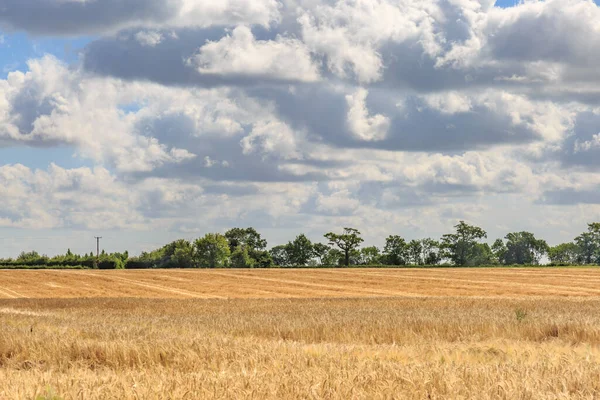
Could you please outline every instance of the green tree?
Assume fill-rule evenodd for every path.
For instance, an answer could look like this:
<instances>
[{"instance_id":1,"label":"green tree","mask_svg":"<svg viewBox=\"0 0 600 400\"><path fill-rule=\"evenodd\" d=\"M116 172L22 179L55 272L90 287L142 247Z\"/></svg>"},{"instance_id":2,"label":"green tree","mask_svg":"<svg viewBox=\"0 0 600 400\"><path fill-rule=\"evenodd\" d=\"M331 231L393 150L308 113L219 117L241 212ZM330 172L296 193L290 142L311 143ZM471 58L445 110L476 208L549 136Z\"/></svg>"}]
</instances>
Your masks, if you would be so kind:
<instances>
[{"instance_id":1,"label":"green tree","mask_svg":"<svg viewBox=\"0 0 600 400\"><path fill-rule=\"evenodd\" d=\"M411 240L407 246L407 250L409 262L415 265L423 265L422 256L422 252L423 248L420 240Z\"/></svg>"},{"instance_id":2,"label":"green tree","mask_svg":"<svg viewBox=\"0 0 600 400\"><path fill-rule=\"evenodd\" d=\"M270 254L273 261L276 265L282 267L286 267L290 265L289 257L288 256L287 245L279 245L274 247L270 250Z\"/></svg>"},{"instance_id":3,"label":"green tree","mask_svg":"<svg viewBox=\"0 0 600 400\"><path fill-rule=\"evenodd\" d=\"M441 260L440 249L440 242L430 238L426 238L421 240L423 250L423 260L426 265L435 265L439 264Z\"/></svg>"},{"instance_id":4,"label":"green tree","mask_svg":"<svg viewBox=\"0 0 600 400\"><path fill-rule=\"evenodd\" d=\"M595 222L588 224L588 231L575 238L575 242L579 248L580 257L579 258L581 263L588 264L600 263L600 223Z\"/></svg>"},{"instance_id":5,"label":"green tree","mask_svg":"<svg viewBox=\"0 0 600 400\"><path fill-rule=\"evenodd\" d=\"M578 259L580 263L585 264L591 264L595 262L596 255L598 248L593 235L589 232L585 232L575 238L575 244L577 245L579 254Z\"/></svg>"},{"instance_id":6,"label":"green tree","mask_svg":"<svg viewBox=\"0 0 600 400\"><path fill-rule=\"evenodd\" d=\"M578 262L579 253L579 249L578 245L572 242L567 243L563 243L556 246L550 247L548 252L548 256L552 264L559 265L572 265Z\"/></svg>"},{"instance_id":7,"label":"green tree","mask_svg":"<svg viewBox=\"0 0 600 400\"><path fill-rule=\"evenodd\" d=\"M327 245L320 243L317 243L313 244L313 255L317 258L320 265L330 265L325 262L328 254L331 250L331 249L332 248Z\"/></svg>"},{"instance_id":8,"label":"green tree","mask_svg":"<svg viewBox=\"0 0 600 400\"><path fill-rule=\"evenodd\" d=\"M269 251L265 250L258 251L252 251L252 258L254 262L254 268L269 268L275 266L274 262Z\"/></svg>"},{"instance_id":9,"label":"green tree","mask_svg":"<svg viewBox=\"0 0 600 400\"><path fill-rule=\"evenodd\" d=\"M545 241L540 239L536 239L532 233L523 231L510 233L505 236L506 242L505 248L501 262L507 265L516 264L522 265L525 264L538 264L542 256L547 254L549 247Z\"/></svg>"},{"instance_id":10,"label":"green tree","mask_svg":"<svg viewBox=\"0 0 600 400\"><path fill-rule=\"evenodd\" d=\"M304 266L308 264L313 257L314 253L313 250L313 246L311 242L304 234L299 234L294 240L290 242L286 245L286 249L288 256L289 264L299 266Z\"/></svg>"},{"instance_id":11,"label":"green tree","mask_svg":"<svg viewBox=\"0 0 600 400\"><path fill-rule=\"evenodd\" d=\"M217 268L226 267L228 264L230 253L229 245L227 239L223 235L216 233L210 233L201 238L197 239L194 243L194 250L193 257L197 266L204 268Z\"/></svg>"},{"instance_id":12,"label":"green tree","mask_svg":"<svg viewBox=\"0 0 600 400\"><path fill-rule=\"evenodd\" d=\"M368 265L377 265L381 263L381 256L379 248L375 246L368 246L370 247L365 247L361 249L361 264Z\"/></svg>"},{"instance_id":13,"label":"green tree","mask_svg":"<svg viewBox=\"0 0 600 400\"><path fill-rule=\"evenodd\" d=\"M187 240L179 240L173 243L177 244L173 247L173 253L170 259L170 264L178 268L189 268L195 265L194 255L195 251L195 246Z\"/></svg>"},{"instance_id":14,"label":"green tree","mask_svg":"<svg viewBox=\"0 0 600 400\"><path fill-rule=\"evenodd\" d=\"M507 251L507 247L502 239L496 239L491 248L495 261L500 264L504 264L505 262L506 255Z\"/></svg>"},{"instance_id":15,"label":"green tree","mask_svg":"<svg viewBox=\"0 0 600 400\"><path fill-rule=\"evenodd\" d=\"M230 250L232 253L241 245L247 247L248 252L264 250L267 245L267 241L263 239L259 233L254 228L251 227L247 228L233 228L227 231L225 235L229 244Z\"/></svg>"},{"instance_id":16,"label":"green tree","mask_svg":"<svg viewBox=\"0 0 600 400\"><path fill-rule=\"evenodd\" d=\"M249 255L248 248L240 244L234 251L231 255L230 260L232 268L255 268L256 261Z\"/></svg>"},{"instance_id":17,"label":"green tree","mask_svg":"<svg viewBox=\"0 0 600 400\"><path fill-rule=\"evenodd\" d=\"M267 242L254 228L251 227L247 228L234 228L227 231L225 235L228 241L230 250L232 254L241 246L248 255L253 260L252 265L254 267L267 267L272 265L273 261L269 252L265 250L267 246Z\"/></svg>"},{"instance_id":18,"label":"green tree","mask_svg":"<svg viewBox=\"0 0 600 400\"><path fill-rule=\"evenodd\" d=\"M473 249L473 252L471 256L469 265L473 266L482 265L490 265L494 264L494 255L488 243L476 243Z\"/></svg>"},{"instance_id":19,"label":"green tree","mask_svg":"<svg viewBox=\"0 0 600 400\"><path fill-rule=\"evenodd\" d=\"M444 234L442 238L442 246L444 250L444 256L453 261L455 265L459 266L476 265L485 249L477 246L479 240L487 237L487 233L479 227L468 225L464 221L460 221L455 227L457 233L451 234Z\"/></svg>"},{"instance_id":20,"label":"green tree","mask_svg":"<svg viewBox=\"0 0 600 400\"><path fill-rule=\"evenodd\" d=\"M322 265L332 266L336 266L341 265L344 263L344 253L340 250L336 248L330 248L329 250L324 256L322 260Z\"/></svg>"},{"instance_id":21,"label":"green tree","mask_svg":"<svg viewBox=\"0 0 600 400\"><path fill-rule=\"evenodd\" d=\"M334 245L340 248L340 249L344 254L344 265L349 267L350 263L350 257L352 250L356 250L364 240L360 237L360 233L357 229L345 227L343 234L337 234L330 232L324 235L329 241L330 245Z\"/></svg>"},{"instance_id":22,"label":"green tree","mask_svg":"<svg viewBox=\"0 0 600 400\"><path fill-rule=\"evenodd\" d=\"M408 255L408 247L406 242L403 238L398 235L391 235L386 238L386 241L383 252L386 264L391 265L404 265L407 263Z\"/></svg>"},{"instance_id":23,"label":"green tree","mask_svg":"<svg viewBox=\"0 0 600 400\"><path fill-rule=\"evenodd\" d=\"M588 229L589 233L591 233L594 240L596 244L596 248L594 256L595 260L593 261L597 264L600 264L600 223L598 222L594 222L596 223L592 223L588 224Z\"/></svg>"}]
</instances>

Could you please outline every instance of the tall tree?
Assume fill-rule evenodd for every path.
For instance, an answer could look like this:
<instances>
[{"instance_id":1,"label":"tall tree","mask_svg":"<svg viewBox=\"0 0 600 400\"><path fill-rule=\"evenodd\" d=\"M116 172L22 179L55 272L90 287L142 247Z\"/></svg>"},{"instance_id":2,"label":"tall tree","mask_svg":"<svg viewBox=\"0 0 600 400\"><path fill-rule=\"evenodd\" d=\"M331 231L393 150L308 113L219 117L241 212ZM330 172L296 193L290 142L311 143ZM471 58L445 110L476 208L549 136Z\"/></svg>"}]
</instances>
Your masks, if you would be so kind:
<instances>
[{"instance_id":1,"label":"tall tree","mask_svg":"<svg viewBox=\"0 0 600 400\"><path fill-rule=\"evenodd\" d=\"M182 268L188 268L194 266L195 262L194 258L195 248L193 244L186 240L179 240L175 242L175 246L171 258L171 262L175 267Z\"/></svg>"},{"instance_id":2,"label":"tall tree","mask_svg":"<svg viewBox=\"0 0 600 400\"><path fill-rule=\"evenodd\" d=\"M455 265L460 266L473 265L479 259L483 249L477 246L479 240L487 237L487 233L482 229L478 227L466 224L464 221L460 221L455 227L457 233L451 234L444 234L442 238L442 246L445 252L445 256L453 261Z\"/></svg>"},{"instance_id":3,"label":"tall tree","mask_svg":"<svg viewBox=\"0 0 600 400\"><path fill-rule=\"evenodd\" d=\"M286 246L286 250L288 254L288 259L291 265L303 266L307 265L314 255L312 242L303 234L299 234L293 241L289 242Z\"/></svg>"},{"instance_id":4,"label":"tall tree","mask_svg":"<svg viewBox=\"0 0 600 400\"><path fill-rule=\"evenodd\" d=\"M506 245L502 239L496 239L491 248L494 258L497 263L504 264L505 262L506 255L507 251L507 249Z\"/></svg>"},{"instance_id":5,"label":"tall tree","mask_svg":"<svg viewBox=\"0 0 600 400\"><path fill-rule=\"evenodd\" d=\"M516 264L522 265L525 264L538 264L542 256L547 254L549 247L545 241L540 239L536 239L533 233L523 231L510 233L505 236L506 241L506 250L505 250L502 262L507 265Z\"/></svg>"},{"instance_id":6,"label":"tall tree","mask_svg":"<svg viewBox=\"0 0 600 400\"><path fill-rule=\"evenodd\" d=\"M597 264L600 264L600 224L599 222L596 222L588 224L588 231L592 237L593 242L594 241L595 245L595 249L593 257L593 262Z\"/></svg>"},{"instance_id":7,"label":"tall tree","mask_svg":"<svg viewBox=\"0 0 600 400\"><path fill-rule=\"evenodd\" d=\"M334 245L340 248L344 253L344 266L350 266L350 254L352 250L356 250L364 240L360 237L360 233L357 229L345 227L343 234L337 234L330 232L324 235L329 241L330 245Z\"/></svg>"},{"instance_id":8,"label":"tall tree","mask_svg":"<svg viewBox=\"0 0 600 400\"><path fill-rule=\"evenodd\" d=\"M597 262L597 255L599 250L599 246L596 239L594 234L588 231L583 233L575 238L575 242L578 247L579 251L579 262L583 264L591 264Z\"/></svg>"},{"instance_id":9,"label":"tall tree","mask_svg":"<svg viewBox=\"0 0 600 400\"><path fill-rule=\"evenodd\" d=\"M572 242L560 244L549 249L548 256L552 264L559 265L570 265L578 263L579 251L579 246Z\"/></svg>"},{"instance_id":10,"label":"tall tree","mask_svg":"<svg viewBox=\"0 0 600 400\"><path fill-rule=\"evenodd\" d=\"M227 231L225 235L229 244L230 251L232 255L237 252L239 256L241 250L242 255L236 259L240 260L244 259L243 253L246 254L252 259L252 267L268 267L272 265L273 261L269 252L265 250L267 245L267 242L254 228L251 227L247 228L233 228Z\"/></svg>"},{"instance_id":11,"label":"tall tree","mask_svg":"<svg viewBox=\"0 0 600 400\"><path fill-rule=\"evenodd\" d=\"M231 252L235 251L238 246L242 245L247 247L249 252L256 251L261 251L265 249L267 245L267 241L261 237L261 236L254 228L250 227L248 228L232 228L225 233Z\"/></svg>"},{"instance_id":12,"label":"tall tree","mask_svg":"<svg viewBox=\"0 0 600 400\"><path fill-rule=\"evenodd\" d=\"M282 267L286 267L290 265L289 257L288 256L287 245L279 245L272 248L269 252L273 261L276 266Z\"/></svg>"},{"instance_id":13,"label":"tall tree","mask_svg":"<svg viewBox=\"0 0 600 400\"><path fill-rule=\"evenodd\" d=\"M201 238L197 239L194 243L194 259L197 266L205 268L213 268L226 267L229 261L230 251L227 239L223 235L216 233L210 233Z\"/></svg>"},{"instance_id":14,"label":"tall tree","mask_svg":"<svg viewBox=\"0 0 600 400\"><path fill-rule=\"evenodd\" d=\"M391 265L404 265L407 263L408 253L407 243L403 238L398 235L391 235L386 238L386 241L383 252L385 259L386 264Z\"/></svg>"},{"instance_id":15,"label":"tall tree","mask_svg":"<svg viewBox=\"0 0 600 400\"><path fill-rule=\"evenodd\" d=\"M248 248L243 245L239 245L234 251L231 255L230 260L231 266L234 268L254 268L256 265L256 261L249 255Z\"/></svg>"},{"instance_id":16,"label":"tall tree","mask_svg":"<svg viewBox=\"0 0 600 400\"><path fill-rule=\"evenodd\" d=\"M329 248L329 249L323 258L322 265L333 266L338 266L344 263L344 253L340 250L337 248Z\"/></svg>"},{"instance_id":17,"label":"tall tree","mask_svg":"<svg viewBox=\"0 0 600 400\"><path fill-rule=\"evenodd\" d=\"M430 238L426 238L421 240L423 251L423 260L426 265L436 265L441 262L440 249L440 243L437 241Z\"/></svg>"},{"instance_id":18,"label":"tall tree","mask_svg":"<svg viewBox=\"0 0 600 400\"><path fill-rule=\"evenodd\" d=\"M370 247L365 247L361 249L361 264L368 265L377 265L381 263L381 256L379 248L375 246L368 246Z\"/></svg>"},{"instance_id":19,"label":"tall tree","mask_svg":"<svg viewBox=\"0 0 600 400\"><path fill-rule=\"evenodd\" d=\"M422 252L423 248L420 240L411 240L407 246L408 254L410 262L415 265L423 265L422 256Z\"/></svg>"},{"instance_id":20,"label":"tall tree","mask_svg":"<svg viewBox=\"0 0 600 400\"><path fill-rule=\"evenodd\" d=\"M327 245L320 243L314 243L313 246L313 255L317 258L320 265L329 265L325 262L329 252L331 251L331 247Z\"/></svg>"}]
</instances>

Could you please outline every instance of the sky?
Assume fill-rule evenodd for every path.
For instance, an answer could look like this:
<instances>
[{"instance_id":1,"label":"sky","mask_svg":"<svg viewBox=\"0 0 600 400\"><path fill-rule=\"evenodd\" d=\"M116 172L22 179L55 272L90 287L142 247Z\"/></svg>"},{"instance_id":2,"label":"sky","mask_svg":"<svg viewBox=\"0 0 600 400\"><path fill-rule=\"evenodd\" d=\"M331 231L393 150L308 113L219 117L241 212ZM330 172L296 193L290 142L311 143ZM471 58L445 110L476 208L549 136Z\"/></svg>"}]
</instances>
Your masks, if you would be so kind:
<instances>
[{"instance_id":1,"label":"sky","mask_svg":"<svg viewBox=\"0 0 600 400\"><path fill-rule=\"evenodd\" d=\"M477 0L3 0L0 23L0 257L16 256L22 249L49 254L95 251L95 236L101 236L104 250L140 253L179 238L189 239L235 227L255 227L272 245L283 244L302 232L314 241L325 241L322 234L351 226L361 231L367 245L383 246L385 237L393 233L407 238L440 237L461 220L485 228L490 242L514 231L529 230L553 245L571 240L600 218L600 10L592 0L499 1Z\"/></svg>"}]
</instances>

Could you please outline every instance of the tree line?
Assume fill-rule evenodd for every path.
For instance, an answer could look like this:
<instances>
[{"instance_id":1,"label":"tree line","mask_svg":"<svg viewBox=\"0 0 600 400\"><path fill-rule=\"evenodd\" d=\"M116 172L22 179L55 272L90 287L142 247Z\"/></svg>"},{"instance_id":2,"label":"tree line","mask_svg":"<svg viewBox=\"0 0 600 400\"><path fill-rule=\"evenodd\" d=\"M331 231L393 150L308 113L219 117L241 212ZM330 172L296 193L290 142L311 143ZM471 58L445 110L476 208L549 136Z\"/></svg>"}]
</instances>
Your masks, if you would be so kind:
<instances>
[{"instance_id":1,"label":"tree line","mask_svg":"<svg viewBox=\"0 0 600 400\"><path fill-rule=\"evenodd\" d=\"M66 254L50 258L34 251L21 253L16 259L0 259L0 266L79 266L104 269L137 268L251 268L366 265L375 266L429 266L443 265L466 266L497 265L538 265L546 256L552 265L585 265L600 264L600 223L590 223L587 230L570 242L551 247L545 240L539 239L529 232L510 232L502 239L495 240L491 246L485 240L488 234L482 228L460 221L453 232L442 236L440 240L429 238L408 241L399 235L388 236L383 247L372 246L362 247L363 240L359 231L353 228L344 228L341 233L329 232L324 235L325 243L313 242L302 233L286 244L274 246L267 251L267 241L253 228L233 228L223 234L211 233L192 241L182 239L174 241L158 249L133 257L126 253L102 253L98 258L93 254L77 255L68 250Z\"/></svg>"}]
</instances>

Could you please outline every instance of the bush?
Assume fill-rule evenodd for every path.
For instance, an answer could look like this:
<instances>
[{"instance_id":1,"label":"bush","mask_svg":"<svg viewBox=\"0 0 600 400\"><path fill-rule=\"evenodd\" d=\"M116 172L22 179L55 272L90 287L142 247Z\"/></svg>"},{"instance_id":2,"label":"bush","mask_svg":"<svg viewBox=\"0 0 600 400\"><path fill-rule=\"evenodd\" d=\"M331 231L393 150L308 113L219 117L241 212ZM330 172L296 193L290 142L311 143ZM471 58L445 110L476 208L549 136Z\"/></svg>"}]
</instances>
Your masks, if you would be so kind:
<instances>
[{"instance_id":1,"label":"bush","mask_svg":"<svg viewBox=\"0 0 600 400\"><path fill-rule=\"evenodd\" d=\"M130 259L126 261L125 265L125 269L147 269L156 268L155 263L154 261L141 260L135 259Z\"/></svg>"}]
</instances>

